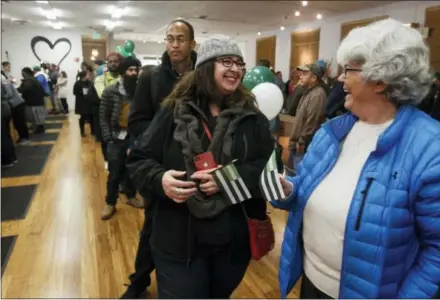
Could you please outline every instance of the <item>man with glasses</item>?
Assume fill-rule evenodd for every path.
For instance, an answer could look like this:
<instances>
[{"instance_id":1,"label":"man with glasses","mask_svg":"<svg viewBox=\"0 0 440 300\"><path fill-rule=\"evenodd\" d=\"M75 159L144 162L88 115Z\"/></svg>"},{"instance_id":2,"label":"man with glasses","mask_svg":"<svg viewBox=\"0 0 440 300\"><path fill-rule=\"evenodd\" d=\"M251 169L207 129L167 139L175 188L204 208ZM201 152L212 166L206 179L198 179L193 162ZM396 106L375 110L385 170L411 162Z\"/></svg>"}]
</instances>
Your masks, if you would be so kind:
<instances>
[{"instance_id":1,"label":"man with glasses","mask_svg":"<svg viewBox=\"0 0 440 300\"><path fill-rule=\"evenodd\" d=\"M128 131L130 136L135 140L145 132L159 109L162 100L168 96L179 79L184 76L187 72L193 69L197 58L194 48L196 43L194 39L194 30L191 24L182 19L176 19L171 22L167 28L165 40L167 49L162 56L162 61L160 65L146 72L143 72L139 79L135 95L128 122ZM151 254L151 250L149 241L151 233L152 221L154 210L155 196L138 189L146 201L145 206L145 218L143 227L141 231L140 238L135 264L135 272L129 276L131 282L128 288L121 298L128 299L139 298L151 283L150 274L154 269L154 265Z\"/></svg>"}]
</instances>

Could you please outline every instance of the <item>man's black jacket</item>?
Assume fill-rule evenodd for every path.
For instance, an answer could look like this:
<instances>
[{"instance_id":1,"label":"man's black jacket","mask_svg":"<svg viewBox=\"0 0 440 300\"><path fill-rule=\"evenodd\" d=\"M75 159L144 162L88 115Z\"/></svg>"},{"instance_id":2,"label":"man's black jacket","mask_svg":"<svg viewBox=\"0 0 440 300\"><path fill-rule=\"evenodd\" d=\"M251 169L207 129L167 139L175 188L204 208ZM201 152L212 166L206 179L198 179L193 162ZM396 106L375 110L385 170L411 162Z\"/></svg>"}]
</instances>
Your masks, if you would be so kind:
<instances>
[{"instance_id":1,"label":"man's black jacket","mask_svg":"<svg viewBox=\"0 0 440 300\"><path fill-rule=\"evenodd\" d=\"M173 70L169 56L166 51L162 56L162 63L158 66L149 71L142 73L138 81L133 103L130 112L128 122L128 132L131 138L135 140L144 133L160 108L161 103L171 92L179 78L177 73ZM196 61L197 55L193 50L191 54L193 65Z\"/></svg>"}]
</instances>

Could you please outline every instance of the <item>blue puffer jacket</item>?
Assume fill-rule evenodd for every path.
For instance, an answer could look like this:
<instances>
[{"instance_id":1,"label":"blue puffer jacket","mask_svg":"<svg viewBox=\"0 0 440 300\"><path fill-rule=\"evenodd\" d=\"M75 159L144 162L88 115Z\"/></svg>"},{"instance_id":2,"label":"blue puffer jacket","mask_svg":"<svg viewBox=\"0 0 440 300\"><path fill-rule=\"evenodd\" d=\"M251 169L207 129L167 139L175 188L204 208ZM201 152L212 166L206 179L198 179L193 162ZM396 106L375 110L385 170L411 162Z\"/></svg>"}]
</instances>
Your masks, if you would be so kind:
<instances>
[{"instance_id":1,"label":"blue puffer jacket","mask_svg":"<svg viewBox=\"0 0 440 300\"><path fill-rule=\"evenodd\" d=\"M360 176L347 217L345 234L339 298L431 298L435 295L440 284L440 123L417 109L409 106L403 106L398 112L392 125L380 136L376 151L372 152L365 164ZM341 142L357 121L356 117L349 113L328 122L317 133L298 169L298 176L287 179L293 183L294 189L291 195L282 202L272 202L273 206L290 211L283 241L279 273L281 294L284 299L303 272L303 245L301 228L304 208L312 192L333 167L339 155Z\"/></svg>"}]
</instances>

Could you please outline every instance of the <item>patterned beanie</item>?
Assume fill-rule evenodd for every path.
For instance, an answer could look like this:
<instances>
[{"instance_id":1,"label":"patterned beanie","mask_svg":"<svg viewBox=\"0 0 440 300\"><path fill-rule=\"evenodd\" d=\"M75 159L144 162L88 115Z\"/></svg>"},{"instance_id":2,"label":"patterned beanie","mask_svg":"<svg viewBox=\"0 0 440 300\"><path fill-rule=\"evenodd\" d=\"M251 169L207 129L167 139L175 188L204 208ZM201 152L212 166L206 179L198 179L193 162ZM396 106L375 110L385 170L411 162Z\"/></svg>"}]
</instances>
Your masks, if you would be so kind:
<instances>
[{"instance_id":1,"label":"patterned beanie","mask_svg":"<svg viewBox=\"0 0 440 300\"><path fill-rule=\"evenodd\" d=\"M211 37L206 40L201 44L197 53L197 60L195 66L196 68L202 64L216 58L223 56L235 56L239 57L243 59L242 53L238 45L235 40L230 37L222 35L216 35Z\"/></svg>"}]
</instances>

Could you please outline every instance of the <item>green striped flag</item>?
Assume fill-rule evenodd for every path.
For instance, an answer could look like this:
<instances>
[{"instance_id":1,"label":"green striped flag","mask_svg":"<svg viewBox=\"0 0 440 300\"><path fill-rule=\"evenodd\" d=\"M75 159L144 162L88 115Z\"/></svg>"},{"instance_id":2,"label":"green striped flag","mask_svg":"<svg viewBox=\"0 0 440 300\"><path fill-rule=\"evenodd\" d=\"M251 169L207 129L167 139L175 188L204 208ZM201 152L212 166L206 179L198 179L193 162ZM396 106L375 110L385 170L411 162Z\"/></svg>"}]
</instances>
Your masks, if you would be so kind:
<instances>
[{"instance_id":1,"label":"green striped flag","mask_svg":"<svg viewBox=\"0 0 440 300\"><path fill-rule=\"evenodd\" d=\"M244 201L252 198L249 190L245 184L234 164L235 160L234 161L225 166L214 171L213 174L221 190L226 198L233 204L237 204Z\"/></svg>"},{"instance_id":2,"label":"green striped flag","mask_svg":"<svg viewBox=\"0 0 440 300\"><path fill-rule=\"evenodd\" d=\"M260 182L259 186L263 196L267 201L282 200L286 198L285 194L280 181L278 172L277 167L276 156L276 152L274 151L271 156L267 164L260 177Z\"/></svg>"}]
</instances>

